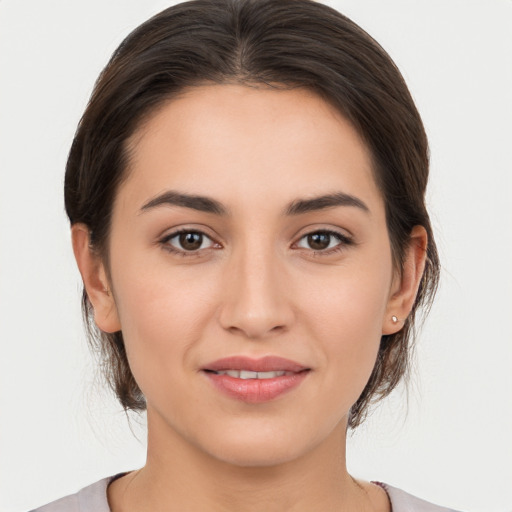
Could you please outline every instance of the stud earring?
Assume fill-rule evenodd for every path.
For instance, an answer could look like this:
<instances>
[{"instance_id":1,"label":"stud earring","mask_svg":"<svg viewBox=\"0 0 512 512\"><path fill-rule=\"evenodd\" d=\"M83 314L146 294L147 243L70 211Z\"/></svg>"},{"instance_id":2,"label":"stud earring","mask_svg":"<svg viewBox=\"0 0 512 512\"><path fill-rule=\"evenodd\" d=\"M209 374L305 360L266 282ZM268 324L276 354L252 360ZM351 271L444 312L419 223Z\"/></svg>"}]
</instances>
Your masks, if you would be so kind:
<instances>
[{"instance_id":1,"label":"stud earring","mask_svg":"<svg viewBox=\"0 0 512 512\"><path fill-rule=\"evenodd\" d=\"M398 323L398 317L394 315L391 318L393 323L395 324Z\"/></svg>"}]
</instances>

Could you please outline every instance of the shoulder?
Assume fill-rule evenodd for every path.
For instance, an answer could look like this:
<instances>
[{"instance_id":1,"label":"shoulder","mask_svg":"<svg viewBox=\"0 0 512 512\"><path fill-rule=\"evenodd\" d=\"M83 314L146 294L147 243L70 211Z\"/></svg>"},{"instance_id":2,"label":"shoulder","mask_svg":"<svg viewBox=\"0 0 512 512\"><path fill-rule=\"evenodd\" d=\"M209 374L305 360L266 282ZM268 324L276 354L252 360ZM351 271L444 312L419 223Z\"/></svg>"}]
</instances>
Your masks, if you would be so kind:
<instances>
[{"instance_id":1,"label":"shoulder","mask_svg":"<svg viewBox=\"0 0 512 512\"><path fill-rule=\"evenodd\" d=\"M428 502L414 496L402 490L380 482L373 482L384 488L389 496L392 508L392 512L458 512L453 509L442 507Z\"/></svg>"},{"instance_id":2,"label":"shoulder","mask_svg":"<svg viewBox=\"0 0 512 512\"><path fill-rule=\"evenodd\" d=\"M30 512L110 512L107 497L107 487L111 481L115 479L119 475L105 478L82 489L78 492L74 494L66 496L36 509Z\"/></svg>"},{"instance_id":3,"label":"shoulder","mask_svg":"<svg viewBox=\"0 0 512 512\"><path fill-rule=\"evenodd\" d=\"M111 477L107 477L82 489L76 493L62 498L36 509L30 512L110 512L107 497L107 485L122 474ZM374 482L386 490L391 502L392 512L457 512L452 509L438 506L411 495L402 490L381 482Z\"/></svg>"}]
</instances>

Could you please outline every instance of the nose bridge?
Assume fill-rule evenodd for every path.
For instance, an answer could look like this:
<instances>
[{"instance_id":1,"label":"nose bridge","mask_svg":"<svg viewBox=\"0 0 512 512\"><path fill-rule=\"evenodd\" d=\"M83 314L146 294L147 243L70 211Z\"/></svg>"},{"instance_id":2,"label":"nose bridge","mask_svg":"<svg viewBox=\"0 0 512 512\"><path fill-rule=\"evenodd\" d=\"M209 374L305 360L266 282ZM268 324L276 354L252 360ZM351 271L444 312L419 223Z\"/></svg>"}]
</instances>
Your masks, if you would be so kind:
<instances>
[{"instance_id":1,"label":"nose bridge","mask_svg":"<svg viewBox=\"0 0 512 512\"><path fill-rule=\"evenodd\" d=\"M243 333L250 338L260 338L265 337L274 332L285 329L291 321L291 309L285 294L285 274L282 268L283 263L278 256L274 243L263 235L252 235L234 247L228 264L226 268L226 286L220 319L223 327L233 332Z\"/></svg>"}]
</instances>

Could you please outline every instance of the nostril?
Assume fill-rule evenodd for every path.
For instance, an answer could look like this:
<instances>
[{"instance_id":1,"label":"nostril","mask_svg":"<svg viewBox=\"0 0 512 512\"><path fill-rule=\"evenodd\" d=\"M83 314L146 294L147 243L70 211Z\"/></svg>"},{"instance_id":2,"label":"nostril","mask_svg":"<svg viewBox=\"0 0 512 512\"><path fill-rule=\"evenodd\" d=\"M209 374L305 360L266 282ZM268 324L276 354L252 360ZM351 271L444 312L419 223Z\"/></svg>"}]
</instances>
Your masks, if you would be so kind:
<instances>
[{"instance_id":1,"label":"nostril","mask_svg":"<svg viewBox=\"0 0 512 512\"><path fill-rule=\"evenodd\" d=\"M230 333L236 335L242 335L251 339L255 339L278 335L287 330L293 322L294 316L290 298L286 293L286 287L275 279L271 279L270 275L255 274L254 270L243 275L239 272L235 273L236 277L231 275L224 290L218 317L221 327Z\"/></svg>"}]
</instances>

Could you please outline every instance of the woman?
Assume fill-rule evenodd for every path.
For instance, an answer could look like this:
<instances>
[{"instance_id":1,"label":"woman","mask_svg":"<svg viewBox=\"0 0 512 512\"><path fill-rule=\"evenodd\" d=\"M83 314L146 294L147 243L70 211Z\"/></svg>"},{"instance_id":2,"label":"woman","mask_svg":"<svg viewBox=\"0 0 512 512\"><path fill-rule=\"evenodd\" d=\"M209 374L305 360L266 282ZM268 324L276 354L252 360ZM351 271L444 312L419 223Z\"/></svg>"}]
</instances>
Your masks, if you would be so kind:
<instances>
[{"instance_id":1,"label":"woman","mask_svg":"<svg viewBox=\"0 0 512 512\"><path fill-rule=\"evenodd\" d=\"M438 283L439 262L424 198L428 174L428 146L422 123L403 79L386 53L361 28L328 7L306 0L199 0L169 8L136 29L116 51L98 81L71 148L66 171L65 196L76 260L84 283L83 305L90 333L104 351L109 380L124 408L148 412L148 453L144 468L103 480L39 511L236 510L290 510L445 511L386 484L354 480L346 469L345 444L347 429L355 429L364 419L371 404L391 393L406 372L416 310L430 303Z\"/></svg>"}]
</instances>

